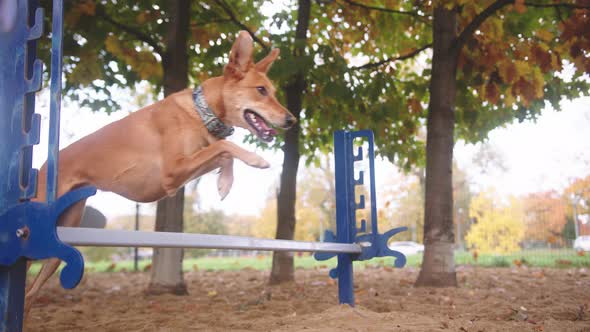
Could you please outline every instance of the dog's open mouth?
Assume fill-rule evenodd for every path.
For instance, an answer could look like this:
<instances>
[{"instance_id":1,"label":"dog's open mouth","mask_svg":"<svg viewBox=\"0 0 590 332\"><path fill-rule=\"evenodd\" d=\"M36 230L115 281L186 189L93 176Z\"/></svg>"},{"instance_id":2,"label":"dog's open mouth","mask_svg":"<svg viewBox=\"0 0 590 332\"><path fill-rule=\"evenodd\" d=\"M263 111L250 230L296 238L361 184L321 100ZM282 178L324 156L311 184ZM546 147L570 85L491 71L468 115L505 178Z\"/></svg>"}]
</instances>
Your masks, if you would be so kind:
<instances>
[{"instance_id":1,"label":"dog's open mouth","mask_svg":"<svg viewBox=\"0 0 590 332\"><path fill-rule=\"evenodd\" d=\"M244 111L244 117L246 121L255 131L257 135L262 141L267 142L272 142L277 132L276 130L270 127L264 118L255 112L249 109Z\"/></svg>"}]
</instances>

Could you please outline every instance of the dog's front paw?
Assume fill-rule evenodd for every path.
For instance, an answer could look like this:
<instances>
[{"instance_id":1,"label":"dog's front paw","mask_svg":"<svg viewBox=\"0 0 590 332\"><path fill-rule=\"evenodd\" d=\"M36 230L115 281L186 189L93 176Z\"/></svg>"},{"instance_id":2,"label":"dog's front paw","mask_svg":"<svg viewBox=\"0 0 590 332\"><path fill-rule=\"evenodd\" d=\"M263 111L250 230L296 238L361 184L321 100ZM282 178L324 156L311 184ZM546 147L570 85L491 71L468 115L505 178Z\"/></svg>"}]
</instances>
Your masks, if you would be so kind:
<instances>
[{"instance_id":1,"label":"dog's front paw","mask_svg":"<svg viewBox=\"0 0 590 332\"><path fill-rule=\"evenodd\" d=\"M162 187L168 196L171 197L175 196L179 188L180 187L176 186L175 179L172 177L165 177L162 181Z\"/></svg>"},{"instance_id":2,"label":"dog's front paw","mask_svg":"<svg viewBox=\"0 0 590 332\"><path fill-rule=\"evenodd\" d=\"M222 172L219 175L217 183L218 190L221 200L223 200L228 194L232 186L233 182L233 176Z\"/></svg>"},{"instance_id":3,"label":"dog's front paw","mask_svg":"<svg viewBox=\"0 0 590 332\"><path fill-rule=\"evenodd\" d=\"M262 169L268 168L270 167L270 163L261 157L253 153L244 161L248 164L248 165L254 167Z\"/></svg>"},{"instance_id":4,"label":"dog's front paw","mask_svg":"<svg viewBox=\"0 0 590 332\"><path fill-rule=\"evenodd\" d=\"M178 190L177 188L172 188L174 189L166 189L166 193L168 197L173 197L177 194Z\"/></svg>"},{"instance_id":5,"label":"dog's front paw","mask_svg":"<svg viewBox=\"0 0 590 332\"><path fill-rule=\"evenodd\" d=\"M271 167L269 166L271 166L269 162L261 158L261 162L258 164L258 168L264 169L269 168Z\"/></svg>"}]
</instances>

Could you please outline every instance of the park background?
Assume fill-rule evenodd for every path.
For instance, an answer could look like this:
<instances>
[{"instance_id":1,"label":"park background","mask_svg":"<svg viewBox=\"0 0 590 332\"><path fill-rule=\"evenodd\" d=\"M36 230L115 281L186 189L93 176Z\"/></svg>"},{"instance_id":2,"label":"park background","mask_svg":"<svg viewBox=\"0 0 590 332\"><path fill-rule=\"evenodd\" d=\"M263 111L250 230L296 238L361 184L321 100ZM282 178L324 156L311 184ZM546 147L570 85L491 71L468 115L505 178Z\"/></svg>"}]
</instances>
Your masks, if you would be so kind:
<instances>
[{"instance_id":1,"label":"park background","mask_svg":"<svg viewBox=\"0 0 590 332\"><path fill-rule=\"evenodd\" d=\"M173 211L163 203L139 205L140 229L153 230L156 224L169 224L178 231L319 240L334 224L332 132L338 129L373 129L377 138L377 195L380 230L407 225L410 230L394 240L425 244L426 253L410 254L407 269L393 272L388 258L360 265L359 304L368 308L363 317L384 313L400 315L402 321L434 299L438 306L418 320L433 316L437 327L466 327L480 319L489 331L521 327L569 330L588 322L587 301L589 253L573 248L576 237L590 234L590 133L588 2L584 1L374 1L229 1L193 2L180 0L167 2L71 2L66 8L65 33L65 90L61 147L177 90L196 86L207 77L220 74L237 31L246 29L254 39L257 60L272 47L281 48L281 57L269 74L279 88L278 96L300 120L296 130L289 131L271 146L258 143L240 130L230 139L264 156L273 164L269 170L255 170L236 162L234 189L224 201L218 200L214 173L188 185L175 199L181 208ZM59 297L46 296L38 307L37 323L50 322L57 329L81 327L70 321L50 318L57 307L73 305L83 314L109 297L114 310L130 303L117 303L108 293L131 299L139 296L149 306L146 313L171 324L168 306L188 311L220 302L219 312L269 309L278 302L304 292L301 306L277 307L289 324L295 324L293 313L311 314L304 305L317 290L334 287L326 272L336 262L318 263L306 255L271 255L263 252L185 251L182 266L151 263L151 250L140 250L139 273L132 273L134 250L83 248L90 272L110 272L90 274L82 289L70 294L50 288ZM133 229L138 205L106 193L100 193L88 202L105 216L106 228ZM143 295L155 283L186 284L188 307L176 307L178 299ZM233 303L232 292L249 286L223 282L240 278L240 273L256 285L245 306ZM36 101L46 131L48 94L44 89ZM243 317L224 327L281 326L279 321L257 325ZM185 271L170 280L159 279L153 271L176 269ZM34 165L44 163L46 146L35 146ZM476 302L501 310L479 314L470 310ZM444 257L445 266L423 263L428 255ZM333 297L326 297L309 306L321 312ZM547 300L567 293L569 302L548 304ZM337 320L349 313L331 309L326 314ZM432 122L447 128L432 139ZM459 289L438 291L429 287L459 285ZM462 309L456 322L445 311ZM47 42L40 42L40 56L47 56ZM396 307L399 302L416 301L414 307ZM306 316L305 324L312 326L317 316ZM104 328L106 316L99 316L95 323ZM268 280L285 288L265 288ZM428 174L441 181L429 186ZM441 164L427 163L442 155ZM296 200L287 193L297 190ZM118 330L126 326L117 319Z\"/></svg>"}]
</instances>

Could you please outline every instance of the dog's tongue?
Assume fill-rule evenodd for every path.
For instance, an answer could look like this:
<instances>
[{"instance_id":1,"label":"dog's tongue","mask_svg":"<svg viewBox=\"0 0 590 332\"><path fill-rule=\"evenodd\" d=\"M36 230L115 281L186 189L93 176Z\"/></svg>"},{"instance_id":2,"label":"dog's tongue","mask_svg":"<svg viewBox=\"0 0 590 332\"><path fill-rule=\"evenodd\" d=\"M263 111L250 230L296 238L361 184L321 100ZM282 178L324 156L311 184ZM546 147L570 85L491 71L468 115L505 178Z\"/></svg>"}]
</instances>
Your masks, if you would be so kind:
<instances>
[{"instance_id":1,"label":"dog's tongue","mask_svg":"<svg viewBox=\"0 0 590 332\"><path fill-rule=\"evenodd\" d=\"M268 127L264 120L260 119L257 122L261 129L261 131L273 136L277 134L277 132L275 129Z\"/></svg>"}]
</instances>

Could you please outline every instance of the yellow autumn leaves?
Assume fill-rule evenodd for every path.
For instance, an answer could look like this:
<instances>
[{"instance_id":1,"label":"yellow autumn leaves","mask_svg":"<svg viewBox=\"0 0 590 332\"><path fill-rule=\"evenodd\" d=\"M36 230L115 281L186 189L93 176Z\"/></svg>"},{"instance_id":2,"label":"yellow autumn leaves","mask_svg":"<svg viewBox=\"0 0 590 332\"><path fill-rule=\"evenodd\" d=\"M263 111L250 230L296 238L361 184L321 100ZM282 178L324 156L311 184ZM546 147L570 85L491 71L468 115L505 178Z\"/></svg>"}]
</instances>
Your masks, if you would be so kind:
<instances>
[{"instance_id":1,"label":"yellow autumn leaves","mask_svg":"<svg viewBox=\"0 0 590 332\"><path fill-rule=\"evenodd\" d=\"M129 67L133 71L143 80L153 80L160 81L163 74L161 63L155 56L153 50L149 50L142 44L132 39L124 40L121 35L116 35L111 33L107 37L105 41L106 50L116 57L124 61ZM95 40L90 44L81 45L78 56L78 60L70 75L69 79L82 85L89 85L94 80L102 76L101 62L98 57L99 50L95 48L97 44ZM84 16L93 16L97 15L97 11L96 4L92 1L82 1L75 4L71 9L66 12L65 19L66 26L75 27L82 20ZM142 24L149 18L147 12L142 12L137 15L136 19L137 23Z\"/></svg>"},{"instance_id":2,"label":"yellow autumn leaves","mask_svg":"<svg viewBox=\"0 0 590 332\"><path fill-rule=\"evenodd\" d=\"M96 4L92 1L81 1L76 4L69 10L65 14L65 22L67 26L75 26L78 22L83 16L94 16L96 12Z\"/></svg>"},{"instance_id":3,"label":"yellow autumn leaves","mask_svg":"<svg viewBox=\"0 0 590 332\"><path fill-rule=\"evenodd\" d=\"M511 198L504 202L499 200L493 190L489 190L479 194L471 203L469 214L476 222L470 229L465 238L469 247L474 248L480 253L485 253L504 254L514 252L520 249L519 243L524 240L525 232L524 218L525 214L522 202L514 198Z\"/></svg>"},{"instance_id":4,"label":"yellow autumn leaves","mask_svg":"<svg viewBox=\"0 0 590 332\"><path fill-rule=\"evenodd\" d=\"M140 77L140 78L145 80L149 79L160 80L162 76L162 67L161 65L154 55L153 51L143 50L138 48L134 48L121 42L117 36L110 34L105 41L106 49L115 56L121 59L133 69Z\"/></svg>"},{"instance_id":5,"label":"yellow autumn leaves","mask_svg":"<svg viewBox=\"0 0 590 332\"><path fill-rule=\"evenodd\" d=\"M590 62L579 49L585 49L589 43L582 30L587 26L588 18L580 11L574 10L571 16L559 22L552 16L538 18L527 25L523 24L520 20L530 20L524 13L528 14L526 2L517 0L500 14L487 18L475 32L473 39L468 42L460 55L459 68L466 73L466 78L470 77L480 99L494 105L509 107L517 104L528 108L536 100L547 98L545 88L552 73L561 72L563 60L571 61L580 71L590 67ZM459 17L459 32L479 14L493 2L491 1L478 1L448 0L444 3L450 6L461 6Z\"/></svg>"},{"instance_id":6,"label":"yellow autumn leaves","mask_svg":"<svg viewBox=\"0 0 590 332\"><path fill-rule=\"evenodd\" d=\"M116 35L110 35L105 39L106 50L115 56L123 60L129 67L133 71L143 80L161 80L163 73L161 64L151 51L134 48L130 45L125 45ZM102 73L101 65L101 61L99 61L97 51L89 47L81 47L77 63L68 78L72 81L84 85L89 85L96 79L101 77Z\"/></svg>"}]
</instances>

